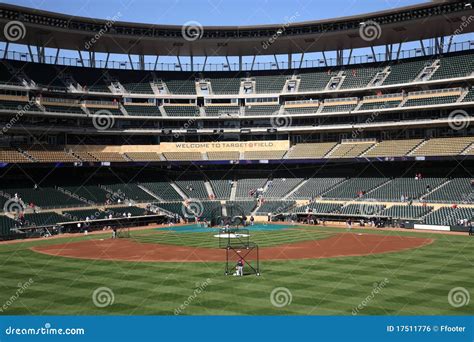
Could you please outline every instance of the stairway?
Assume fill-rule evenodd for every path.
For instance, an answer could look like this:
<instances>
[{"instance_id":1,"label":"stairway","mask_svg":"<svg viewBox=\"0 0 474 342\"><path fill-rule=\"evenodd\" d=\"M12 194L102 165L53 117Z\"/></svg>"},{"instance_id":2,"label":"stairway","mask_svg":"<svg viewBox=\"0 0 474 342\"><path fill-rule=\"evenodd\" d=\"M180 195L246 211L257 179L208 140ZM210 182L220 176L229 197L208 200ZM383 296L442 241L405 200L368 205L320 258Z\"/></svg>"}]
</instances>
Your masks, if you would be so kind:
<instances>
[{"instance_id":1,"label":"stairway","mask_svg":"<svg viewBox=\"0 0 474 342\"><path fill-rule=\"evenodd\" d=\"M302 187L307 183L308 179L304 180L300 183L291 191L286 195L283 198L283 200L285 200L289 198Z\"/></svg>"},{"instance_id":2,"label":"stairway","mask_svg":"<svg viewBox=\"0 0 474 342\"><path fill-rule=\"evenodd\" d=\"M467 155L470 151L474 149L474 144L472 144L468 146L465 150L460 153L462 155Z\"/></svg>"},{"instance_id":3,"label":"stairway","mask_svg":"<svg viewBox=\"0 0 474 342\"><path fill-rule=\"evenodd\" d=\"M208 194L208 198L216 198L216 197L213 190L211 185L209 181L206 180L204 183L206 189Z\"/></svg>"},{"instance_id":4,"label":"stairway","mask_svg":"<svg viewBox=\"0 0 474 342\"><path fill-rule=\"evenodd\" d=\"M451 182L453 180L448 179L447 180L438 186L434 188L428 193L420 197L420 200L426 199L424 198L426 197L435 191L443 187Z\"/></svg>"},{"instance_id":5,"label":"stairway","mask_svg":"<svg viewBox=\"0 0 474 342\"><path fill-rule=\"evenodd\" d=\"M183 199L183 200L187 200L188 198L186 194L173 182L170 183L170 184L174 189Z\"/></svg>"},{"instance_id":6,"label":"stairway","mask_svg":"<svg viewBox=\"0 0 474 342\"><path fill-rule=\"evenodd\" d=\"M323 156L323 158L327 158L332 155L333 152L337 150L340 146L341 144L339 143L337 144L327 153Z\"/></svg>"},{"instance_id":7,"label":"stairway","mask_svg":"<svg viewBox=\"0 0 474 342\"><path fill-rule=\"evenodd\" d=\"M118 103L119 107L120 110L124 116L129 116L129 115L124 106L120 103L119 104Z\"/></svg>"},{"instance_id":8,"label":"stairway","mask_svg":"<svg viewBox=\"0 0 474 342\"><path fill-rule=\"evenodd\" d=\"M359 157L365 157L365 153L366 154L370 151L374 149L375 147L379 145L379 142L377 142L374 144L361 154Z\"/></svg>"},{"instance_id":9,"label":"stairway","mask_svg":"<svg viewBox=\"0 0 474 342\"><path fill-rule=\"evenodd\" d=\"M363 104L363 101L359 101L355 108L351 111L355 112L353 111L358 111Z\"/></svg>"},{"instance_id":10,"label":"stairway","mask_svg":"<svg viewBox=\"0 0 474 342\"><path fill-rule=\"evenodd\" d=\"M436 59L431 65L427 66L425 66L421 72L417 76L414 80L413 82L423 82L428 81L440 66L440 60Z\"/></svg>"},{"instance_id":11,"label":"stairway","mask_svg":"<svg viewBox=\"0 0 474 342\"><path fill-rule=\"evenodd\" d=\"M27 152L19 148L16 150L21 154L28 159L33 162L37 162L37 160L33 158L33 157L26 153Z\"/></svg>"},{"instance_id":12,"label":"stairway","mask_svg":"<svg viewBox=\"0 0 474 342\"><path fill-rule=\"evenodd\" d=\"M231 191L230 198L231 201L235 201L236 197L237 187L237 181L234 181L232 185Z\"/></svg>"},{"instance_id":13,"label":"stairway","mask_svg":"<svg viewBox=\"0 0 474 342\"><path fill-rule=\"evenodd\" d=\"M157 199L158 201L163 202L164 202L164 200L151 191L145 187L139 184L137 186L145 192L149 194L151 196Z\"/></svg>"},{"instance_id":14,"label":"stairway","mask_svg":"<svg viewBox=\"0 0 474 342\"><path fill-rule=\"evenodd\" d=\"M389 179L389 180L372 189L371 189L368 191L367 192L364 196L364 197L369 194L378 189L388 184L393 181L393 179ZM361 198L361 200L365 200L363 199Z\"/></svg>"},{"instance_id":15,"label":"stairway","mask_svg":"<svg viewBox=\"0 0 474 342\"><path fill-rule=\"evenodd\" d=\"M158 108L160 112L163 117L168 117L168 116L164 108L164 106L158 106Z\"/></svg>"},{"instance_id":16,"label":"stairway","mask_svg":"<svg viewBox=\"0 0 474 342\"><path fill-rule=\"evenodd\" d=\"M465 88L467 89L463 89L463 91L460 96L457 100L456 103L461 103L467 95L469 92L469 88Z\"/></svg>"},{"instance_id":17,"label":"stairway","mask_svg":"<svg viewBox=\"0 0 474 342\"><path fill-rule=\"evenodd\" d=\"M420 144L417 146L412 150L408 153L407 152L407 156L410 156L420 148L425 145L428 141L429 140L426 140L424 141Z\"/></svg>"}]
</instances>

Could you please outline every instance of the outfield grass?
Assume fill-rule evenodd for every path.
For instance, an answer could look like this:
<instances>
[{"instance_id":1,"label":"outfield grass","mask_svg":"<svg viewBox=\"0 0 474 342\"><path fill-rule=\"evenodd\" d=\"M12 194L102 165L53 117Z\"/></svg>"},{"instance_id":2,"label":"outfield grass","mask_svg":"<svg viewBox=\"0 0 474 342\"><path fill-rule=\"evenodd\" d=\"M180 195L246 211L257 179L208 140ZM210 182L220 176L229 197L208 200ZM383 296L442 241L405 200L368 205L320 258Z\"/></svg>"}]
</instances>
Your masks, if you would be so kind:
<instances>
[{"instance_id":1,"label":"outfield grass","mask_svg":"<svg viewBox=\"0 0 474 342\"><path fill-rule=\"evenodd\" d=\"M218 234L218 230L214 233L182 233L170 231L157 235L156 231L148 231L146 232L135 232L131 234L131 238L138 242L147 243L158 243L162 244L198 247L219 248L219 239L212 235ZM303 241L325 239L335 234L335 232L321 231L314 229L309 230L305 229L295 229L289 230L283 229L272 231L257 231L251 233L251 241L258 244L261 247L267 247Z\"/></svg>"},{"instance_id":2,"label":"outfield grass","mask_svg":"<svg viewBox=\"0 0 474 342\"><path fill-rule=\"evenodd\" d=\"M9 245L0 245L1 270L0 281L0 307L2 315L29 314L35 315L66 314L172 315L182 305L180 313L186 315L226 315L239 314L262 315L351 315L355 307L366 302L357 313L363 315L439 315L469 315L474 311L473 299L468 305L456 308L448 304L448 293L452 288L462 287L474 294L474 252L474 239L464 236L403 232L371 231L369 233L407 235L435 238L435 242L421 248L400 252L358 257L287 261L262 261L262 276L224 277L224 263L143 263L84 260L56 257L36 253L28 249L33 246L99 238L95 236L32 241ZM323 238L345 230L336 228L305 228L301 230L259 232L254 235L260 244L268 245ZM171 233L159 234L151 230L133 233L132 237L140 241L199 246L215 246L218 240L207 233ZM109 287L114 293L114 304L103 308L93 305L92 294L98 287ZM291 292L292 300L290 305L279 308L271 304L270 293L277 287L285 287ZM30 278L34 281L16 300L10 300L17 292L18 284L27 282ZM378 293L374 293L374 284L383 282L388 280Z\"/></svg>"}]
</instances>

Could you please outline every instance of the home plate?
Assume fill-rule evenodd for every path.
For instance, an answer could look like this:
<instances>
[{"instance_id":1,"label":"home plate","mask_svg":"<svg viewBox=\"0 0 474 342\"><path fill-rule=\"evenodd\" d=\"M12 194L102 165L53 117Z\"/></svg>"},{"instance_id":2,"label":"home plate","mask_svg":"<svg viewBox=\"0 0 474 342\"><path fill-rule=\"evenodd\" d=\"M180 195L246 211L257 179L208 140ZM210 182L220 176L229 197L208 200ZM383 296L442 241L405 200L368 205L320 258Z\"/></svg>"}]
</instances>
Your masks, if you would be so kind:
<instances>
[{"instance_id":1,"label":"home plate","mask_svg":"<svg viewBox=\"0 0 474 342\"><path fill-rule=\"evenodd\" d=\"M222 234L218 234L214 235L214 237L221 238L238 238L247 237L250 235L248 234L240 234L228 233L224 233Z\"/></svg>"}]
</instances>

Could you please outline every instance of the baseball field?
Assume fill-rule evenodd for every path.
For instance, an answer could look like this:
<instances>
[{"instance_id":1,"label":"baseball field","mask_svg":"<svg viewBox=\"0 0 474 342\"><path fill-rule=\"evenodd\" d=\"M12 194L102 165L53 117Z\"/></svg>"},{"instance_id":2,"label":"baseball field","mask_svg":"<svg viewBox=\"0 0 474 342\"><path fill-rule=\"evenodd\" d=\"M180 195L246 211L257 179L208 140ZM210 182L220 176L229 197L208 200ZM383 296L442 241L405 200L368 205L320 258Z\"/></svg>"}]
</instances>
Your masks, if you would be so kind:
<instances>
[{"instance_id":1,"label":"baseball field","mask_svg":"<svg viewBox=\"0 0 474 342\"><path fill-rule=\"evenodd\" d=\"M260 246L260 276L248 275L242 277L224 276L225 250L219 249L217 239L210 230L189 226L170 228L166 227L131 231L130 238L112 240L109 233L25 241L0 245L1 274L0 279L0 315L7 315L465 315L472 314L474 306L469 297L469 289L474 288L474 239L466 235L441 234L437 233L364 229L347 230L342 228L301 226L260 225L250 229L251 240Z\"/></svg>"}]
</instances>

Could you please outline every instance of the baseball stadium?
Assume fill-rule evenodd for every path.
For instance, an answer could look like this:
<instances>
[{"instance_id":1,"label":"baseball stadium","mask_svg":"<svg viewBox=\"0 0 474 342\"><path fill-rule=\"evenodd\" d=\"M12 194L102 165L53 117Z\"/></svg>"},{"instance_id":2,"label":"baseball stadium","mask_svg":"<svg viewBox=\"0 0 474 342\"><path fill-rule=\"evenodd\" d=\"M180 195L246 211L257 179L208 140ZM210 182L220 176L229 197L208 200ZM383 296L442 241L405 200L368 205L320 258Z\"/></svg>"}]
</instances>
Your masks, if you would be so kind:
<instances>
[{"instance_id":1,"label":"baseball stadium","mask_svg":"<svg viewBox=\"0 0 474 342\"><path fill-rule=\"evenodd\" d=\"M0 315L284 315L337 316L432 315L465 316L473 314L474 271L474 4L470 1L412 1L405 5L323 19L292 10L279 22L234 26L205 25L193 20L171 24L133 22L127 19L127 9L111 8L108 18L74 15L11 3L0 3Z\"/></svg>"}]
</instances>

